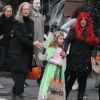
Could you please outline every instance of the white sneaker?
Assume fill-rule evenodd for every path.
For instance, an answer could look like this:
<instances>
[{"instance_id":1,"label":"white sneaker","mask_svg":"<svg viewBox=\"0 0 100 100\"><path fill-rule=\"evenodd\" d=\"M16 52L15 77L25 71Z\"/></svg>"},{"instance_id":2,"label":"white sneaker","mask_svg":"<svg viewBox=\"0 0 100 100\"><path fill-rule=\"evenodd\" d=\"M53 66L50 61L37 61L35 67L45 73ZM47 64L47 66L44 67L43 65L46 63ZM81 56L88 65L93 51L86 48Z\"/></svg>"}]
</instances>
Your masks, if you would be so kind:
<instances>
[{"instance_id":1,"label":"white sneaker","mask_svg":"<svg viewBox=\"0 0 100 100\"><path fill-rule=\"evenodd\" d=\"M72 88L72 90L78 90L78 84L74 84Z\"/></svg>"},{"instance_id":2,"label":"white sneaker","mask_svg":"<svg viewBox=\"0 0 100 100\"><path fill-rule=\"evenodd\" d=\"M3 89L4 88L3 85L0 84L0 89ZM0 98L0 100L1 100L1 99Z\"/></svg>"}]
</instances>

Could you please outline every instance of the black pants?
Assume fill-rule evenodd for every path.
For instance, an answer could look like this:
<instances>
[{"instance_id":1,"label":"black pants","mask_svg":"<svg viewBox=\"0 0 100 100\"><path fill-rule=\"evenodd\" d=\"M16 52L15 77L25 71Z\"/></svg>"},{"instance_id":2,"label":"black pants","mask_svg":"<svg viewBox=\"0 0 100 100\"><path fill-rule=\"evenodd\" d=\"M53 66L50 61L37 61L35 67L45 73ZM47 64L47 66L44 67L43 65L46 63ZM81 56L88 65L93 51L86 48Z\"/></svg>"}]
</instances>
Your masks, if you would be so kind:
<instances>
[{"instance_id":1,"label":"black pants","mask_svg":"<svg viewBox=\"0 0 100 100\"><path fill-rule=\"evenodd\" d=\"M98 90L99 96L99 100L100 100L100 83L99 86L99 92Z\"/></svg>"},{"instance_id":2,"label":"black pants","mask_svg":"<svg viewBox=\"0 0 100 100\"><path fill-rule=\"evenodd\" d=\"M13 71L12 74L12 76L14 81L14 85L13 90L16 95L19 95L23 93L24 91L24 85L27 74L28 73L18 72Z\"/></svg>"},{"instance_id":3,"label":"black pants","mask_svg":"<svg viewBox=\"0 0 100 100\"><path fill-rule=\"evenodd\" d=\"M87 76L88 75L70 75L67 81L66 82L66 100L67 100L69 94L76 79L78 79L79 84L78 95L78 100L83 100L84 93L86 88Z\"/></svg>"},{"instance_id":4,"label":"black pants","mask_svg":"<svg viewBox=\"0 0 100 100\"><path fill-rule=\"evenodd\" d=\"M5 64L8 64L8 59L9 47L1 45L0 46L0 70L2 70Z\"/></svg>"},{"instance_id":5,"label":"black pants","mask_svg":"<svg viewBox=\"0 0 100 100\"><path fill-rule=\"evenodd\" d=\"M65 81L67 82L69 78L70 74L68 70L67 69L66 67L65 76Z\"/></svg>"}]
</instances>

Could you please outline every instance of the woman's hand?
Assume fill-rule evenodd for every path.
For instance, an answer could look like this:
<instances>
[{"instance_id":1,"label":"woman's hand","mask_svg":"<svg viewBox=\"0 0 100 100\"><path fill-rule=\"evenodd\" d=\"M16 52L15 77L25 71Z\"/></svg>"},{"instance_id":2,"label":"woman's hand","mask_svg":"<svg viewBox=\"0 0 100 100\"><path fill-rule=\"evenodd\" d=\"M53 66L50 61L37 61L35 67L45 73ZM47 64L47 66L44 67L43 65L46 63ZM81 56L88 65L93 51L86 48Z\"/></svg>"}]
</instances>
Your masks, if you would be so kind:
<instances>
[{"instance_id":1,"label":"woman's hand","mask_svg":"<svg viewBox=\"0 0 100 100\"><path fill-rule=\"evenodd\" d=\"M0 40L2 40L4 36L5 35L1 35L0 38Z\"/></svg>"},{"instance_id":2,"label":"woman's hand","mask_svg":"<svg viewBox=\"0 0 100 100\"><path fill-rule=\"evenodd\" d=\"M60 54L62 58L65 58L66 56L65 50L64 52L63 50Z\"/></svg>"},{"instance_id":3,"label":"woman's hand","mask_svg":"<svg viewBox=\"0 0 100 100\"><path fill-rule=\"evenodd\" d=\"M43 47L42 43L37 40L34 42L33 41L33 45L37 47L38 48L42 48Z\"/></svg>"}]
</instances>

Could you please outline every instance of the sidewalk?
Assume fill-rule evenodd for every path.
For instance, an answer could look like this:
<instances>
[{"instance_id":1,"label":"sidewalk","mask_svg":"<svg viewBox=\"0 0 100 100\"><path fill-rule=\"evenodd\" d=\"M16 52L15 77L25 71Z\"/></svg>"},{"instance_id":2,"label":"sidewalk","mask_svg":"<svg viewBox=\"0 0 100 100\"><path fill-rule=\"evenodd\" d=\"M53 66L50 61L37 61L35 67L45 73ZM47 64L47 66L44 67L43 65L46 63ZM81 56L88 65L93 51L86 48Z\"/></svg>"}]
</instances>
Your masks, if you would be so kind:
<instances>
[{"instance_id":1,"label":"sidewalk","mask_svg":"<svg viewBox=\"0 0 100 100\"><path fill-rule=\"evenodd\" d=\"M27 84L28 82L29 86L25 88L25 92L24 95L25 99L23 100L35 100L36 96L37 98L39 87L36 81L28 80L27 79ZM9 78L5 77L0 77L0 82L4 87L4 89L0 89L0 92L4 91L8 91L10 93L4 96L0 96L0 100L11 100L11 96L10 95L11 89L13 85L14 84L12 79L8 77ZM99 100L98 97L98 89L95 88L95 80L91 78L88 78L87 87L86 94L88 95L88 99L83 99L86 100ZM70 94L69 99L67 100L78 100L76 99L77 95L77 91L72 91ZM5 98L6 99L1 99L1 98Z\"/></svg>"},{"instance_id":2,"label":"sidewalk","mask_svg":"<svg viewBox=\"0 0 100 100\"><path fill-rule=\"evenodd\" d=\"M27 83L30 85L26 87L25 90L24 96L24 100L34 100L34 98L36 98L38 93L39 87L36 81L27 80ZM4 87L4 89L0 89L1 94L5 92L7 92L4 96L0 96L0 99L0 100L4 100L2 99L1 98L5 98L5 100L11 100L11 93L10 95L11 91L13 84L14 84L12 79L10 78L0 77L0 82ZM7 93L8 93L8 94L7 95Z\"/></svg>"},{"instance_id":3,"label":"sidewalk","mask_svg":"<svg viewBox=\"0 0 100 100\"><path fill-rule=\"evenodd\" d=\"M83 100L99 100L98 94L98 90L99 89L95 88L95 79L91 78L88 78L87 83L86 94L88 98ZM77 100L77 91L73 91L70 93L69 100Z\"/></svg>"}]
</instances>

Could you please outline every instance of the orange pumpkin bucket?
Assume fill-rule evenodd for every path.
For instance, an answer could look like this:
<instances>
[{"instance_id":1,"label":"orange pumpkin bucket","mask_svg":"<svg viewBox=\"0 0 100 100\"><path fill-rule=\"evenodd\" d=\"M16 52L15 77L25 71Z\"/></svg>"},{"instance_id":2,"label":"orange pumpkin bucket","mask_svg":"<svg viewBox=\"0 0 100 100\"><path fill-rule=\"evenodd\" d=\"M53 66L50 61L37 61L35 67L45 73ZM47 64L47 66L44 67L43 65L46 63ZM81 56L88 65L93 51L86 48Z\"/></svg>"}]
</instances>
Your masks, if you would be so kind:
<instances>
[{"instance_id":1,"label":"orange pumpkin bucket","mask_svg":"<svg viewBox=\"0 0 100 100\"><path fill-rule=\"evenodd\" d=\"M100 56L94 56L96 57L91 57L91 59L100 60Z\"/></svg>"},{"instance_id":2,"label":"orange pumpkin bucket","mask_svg":"<svg viewBox=\"0 0 100 100\"><path fill-rule=\"evenodd\" d=\"M95 60L96 58L96 60L100 60L100 56L96 56Z\"/></svg>"},{"instance_id":3,"label":"orange pumpkin bucket","mask_svg":"<svg viewBox=\"0 0 100 100\"><path fill-rule=\"evenodd\" d=\"M39 66L32 68L32 71L28 73L27 78L33 80L38 80L41 76L41 67L37 67Z\"/></svg>"}]
</instances>

